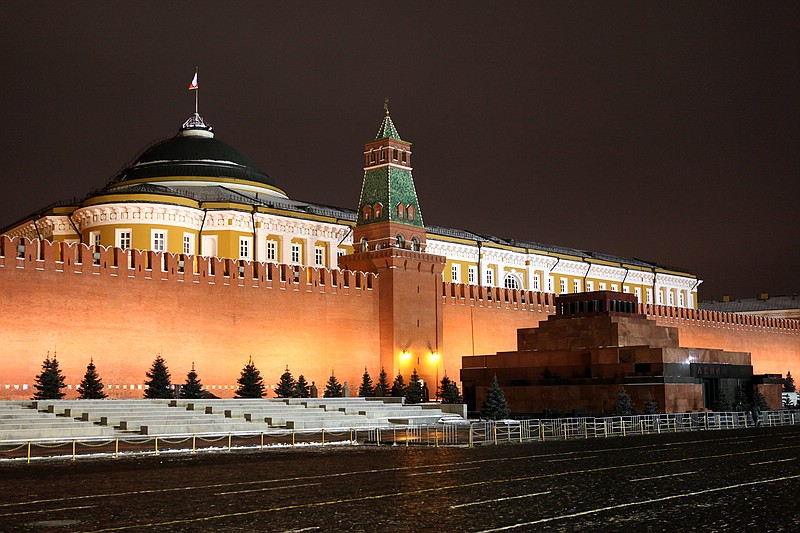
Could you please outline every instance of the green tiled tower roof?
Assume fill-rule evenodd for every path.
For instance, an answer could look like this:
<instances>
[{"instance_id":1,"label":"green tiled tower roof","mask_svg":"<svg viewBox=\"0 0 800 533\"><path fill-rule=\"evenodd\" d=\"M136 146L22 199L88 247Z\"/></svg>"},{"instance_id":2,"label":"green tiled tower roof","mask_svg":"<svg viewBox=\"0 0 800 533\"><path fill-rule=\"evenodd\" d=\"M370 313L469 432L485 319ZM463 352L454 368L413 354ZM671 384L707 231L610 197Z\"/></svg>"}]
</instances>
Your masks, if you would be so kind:
<instances>
[{"instance_id":1,"label":"green tiled tower roof","mask_svg":"<svg viewBox=\"0 0 800 533\"><path fill-rule=\"evenodd\" d=\"M390 116L388 106L388 97L384 104L385 115L377 134L375 140L391 139L401 141L399 134Z\"/></svg>"}]
</instances>

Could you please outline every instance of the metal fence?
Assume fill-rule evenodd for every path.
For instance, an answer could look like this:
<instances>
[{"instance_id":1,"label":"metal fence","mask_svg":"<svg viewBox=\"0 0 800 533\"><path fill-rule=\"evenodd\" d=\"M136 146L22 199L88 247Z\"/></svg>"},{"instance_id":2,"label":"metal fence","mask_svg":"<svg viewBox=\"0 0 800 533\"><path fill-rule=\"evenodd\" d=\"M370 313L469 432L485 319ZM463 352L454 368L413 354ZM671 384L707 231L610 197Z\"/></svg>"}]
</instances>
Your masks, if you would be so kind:
<instances>
[{"instance_id":1,"label":"metal fence","mask_svg":"<svg viewBox=\"0 0 800 533\"><path fill-rule=\"evenodd\" d=\"M405 446L473 446L491 444L618 437L649 434L745 428L755 425L749 413L735 412L700 412L690 413L643 415L620 417L482 421L463 423L328 430L276 430L254 433L197 434L166 436L125 436L70 439L40 439L0 443L0 459L12 459L30 461L37 458L55 457L75 460L79 456L100 454L117 458L122 454L157 455L170 452L193 453L208 451L228 453L241 449L261 449L283 447L344 445ZM760 423L764 426L800 425L800 410L787 411L769 411L762 413Z\"/></svg>"}]
</instances>

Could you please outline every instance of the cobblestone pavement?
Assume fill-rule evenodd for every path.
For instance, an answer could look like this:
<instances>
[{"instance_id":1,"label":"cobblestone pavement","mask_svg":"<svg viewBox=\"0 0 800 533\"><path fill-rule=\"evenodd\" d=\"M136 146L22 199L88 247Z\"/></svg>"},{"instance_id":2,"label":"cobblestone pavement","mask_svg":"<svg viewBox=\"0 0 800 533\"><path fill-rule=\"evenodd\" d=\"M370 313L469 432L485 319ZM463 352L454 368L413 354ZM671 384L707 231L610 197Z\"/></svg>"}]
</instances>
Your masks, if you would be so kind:
<instances>
[{"instance_id":1,"label":"cobblestone pavement","mask_svg":"<svg viewBox=\"0 0 800 533\"><path fill-rule=\"evenodd\" d=\"M728 431L715 431L582 441L533 443L470 448L336 447L157 456L67 461L41 460L28 465L21 462L0 462L0 531L332 531L647 531L696 529L706 531L800 531L797 500L800 493L800 426Z\"/></svg>"}]
</instances>

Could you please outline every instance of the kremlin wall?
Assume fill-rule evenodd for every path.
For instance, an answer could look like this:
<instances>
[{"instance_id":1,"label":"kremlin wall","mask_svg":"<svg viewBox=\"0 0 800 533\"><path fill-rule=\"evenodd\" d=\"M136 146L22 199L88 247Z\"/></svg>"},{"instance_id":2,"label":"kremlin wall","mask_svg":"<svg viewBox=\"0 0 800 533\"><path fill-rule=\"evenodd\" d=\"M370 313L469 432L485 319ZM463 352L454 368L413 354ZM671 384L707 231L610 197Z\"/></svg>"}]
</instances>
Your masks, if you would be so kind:
<instances>
[{"instance_id":1,"label":"kremlin wall","mask_svg":"<svg viewBox=\"0 0 800 533\"><path fill-rule=\"evenodd\" d=\"M462 356L515 350L518 328L533 328L555 311L553 294L439 282L439 290L430 306L440 321L439 359L434 335L417 344L432 347L399 352L391 369L380 357L380 317L378 296L381 277L368 273L178 255L3 237L0 243L0 396L5 399L30 398L33 380L47 351L56 352L70 388L66 397L72 397L89 361L93 357L111 398L141 398L144 374L158 352L164 355L175 383L181 383L193 363L206 389L219 397L232 397L240 370L251 356L268 384L275 384L287 364L292 372L322 385L332 371L355 392L365 366L375 379L382 363L391 376L401 371L407 378L414 367L429 384L446 372L458 380ZM730 351L750 351L755 373L781 374L797 366L800 349L800 321L641 305L638 309L659 324L678 328L682 346L709 346Z\"/></svg>"},{"instance_id":2,"label":"kremlin wall","mask_svg":"<svg viewBox=\"0 0 800 533\"><path fill-rule=\"evenodd\" d=\"M663 326L678 328L681 347L699 347L751 353L754 374L782 374L800 364L800 321L696 310L699 279L689 272L641 260L425 225L412 176L411 143L400 139L387 107L376 138L364 145L364 177L356 210L313 204L292 199L238 150L216 139L213 130L196 112L171 139L153 145L102 189L76 202L46 207L0 231L0 399L31 398L33 382L47 354L56 354L67 383L66 397L71 399L92 358L111 398L142 398L145 373L158 353L165 358L174 383L182 383L193 364L206 391L221 398L233 397L240 372L251 356L268 386L274 386L286 368L322 389L331 372L355 394L365 368L375 381L383 367L391 379L399 372L407 379L415 368L434 394L434 383L445 374L460 382L463 357L516 350L518 329L531 329L555 313L555 296L597 291L625 294L638 304L637 312Z\"/></svg>"}]
</instances>

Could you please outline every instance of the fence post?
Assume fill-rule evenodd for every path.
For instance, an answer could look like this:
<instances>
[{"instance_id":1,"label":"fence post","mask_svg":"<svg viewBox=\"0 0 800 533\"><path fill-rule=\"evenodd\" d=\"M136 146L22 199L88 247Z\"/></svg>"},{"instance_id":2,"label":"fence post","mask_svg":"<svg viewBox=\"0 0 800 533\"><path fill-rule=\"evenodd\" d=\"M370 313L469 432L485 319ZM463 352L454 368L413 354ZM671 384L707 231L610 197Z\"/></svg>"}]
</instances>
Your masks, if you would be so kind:
<instances>
[{"instance_id":1,"label":"fence post","mask_svg":"<svg viewBox=\"0 0 800 533\"><path fill-rule=\"evenodd\" d=\"M324 427L321 431L321 444L324 448L325 440L325 432Z\"/></svg>"},{"instance_id":2,"label":"fence post","mask_svg":"<svg viewBox=\"0 0 800 533\"><path fill-rule=\"evenodd\" d=\"M405 443L407 448L409 445L409 428L407 425L405 429L406 436Z\"/></svg>"},{"instance_id":3,"label":"fence post","mask_svg":"<svg viewBox=\"0 0 800 533\"><path fill-rule=\"evenodd\" d=\"M192 449L191 453L194 454L196 449L196 443L195 438L196 440L196 436L194 433L192 436Z\"/></svg>"},{"instance_id":4,"label":"fence post","mask_svg":"<svg viewBox=\"0 0 800 533\"><path fill-rule=\"evenodd\" d=\"M72 445L72 460L75 461L76 459L76 440L73 440Z\"/></svg>"},{"instance_id":5,"label":"fence post","mask_svg":"<svg viewBox=\"0 0 800 533\"><path fill-rule=\"evenodd\" d=\"M155 444L155 455L157 455L159 454L158 449L158 436L155 436L154 440Z\"/></svg>"},{"instance_id":6,"label":"fence post","mask_svg":"<svg viewBox=\"0 0 800 533\"><path fill-rule=\"evenodd\" d=\"M264 444L264 434L263 430L260 434L260 449L263 450Z\"/></svg>"},{"instance_id":7,"label":"fence post","mask_svg":"<svg viewBox=\"0 0 800 533\"><path fill-rule=\"evenodd\" d=\"M494 440L494 444L496 445L498 444L497 433L497 426L495 423L492 427Z\"/></svg>"},{"instance_id":8,"label":"fence post","mask_svg":"<svg viewBox=\"0 0 800 533\"><path fill-rule=\"evenodd\" d=\"M31 458L31 443L32 442L28 441L27 446L27 462L29 465Z\"/></svg>"},{"instance_id":9,"label":"fence post","mask_svg":"<svg viewBox=\"0 0 800 533\"><path fill-rule=\"evenodd\" d=\"M469 431L469 447L472 448L473 446L473 426L474 425L470 424Z\"/></svg>"},{"instance_id":10,"label":"fence post","mask_svg":"<svg viewBox=\"0 0 800 533\"><path fill-rule=\"evenodd\" d=\"M118 457L119 451L119 438L116 438L115 441L115 459L119 458Z\"/></svg>"},{"instance_id":11,"label":"fence post","mask_svg":"<svg viewBox=\"0 0 800 533\"><path fill-rule=\"evenodd\" d=\"M230 454L231 450L231 445L232 435L233 434L229 433L228 438L228 451Z\"/></svg>"},{"instance_id":12,"label":"fence post","mask_svg":"<svg viewBox=\"0 0 800 533\"><path fill-rule=\"evenodd\" d=\"M295 431L296 430L292 429L291 436L291 446L294 447L295 447ZM323 444L324 442L324 434L323 436Z\"/></svg>"}]
</instances>

